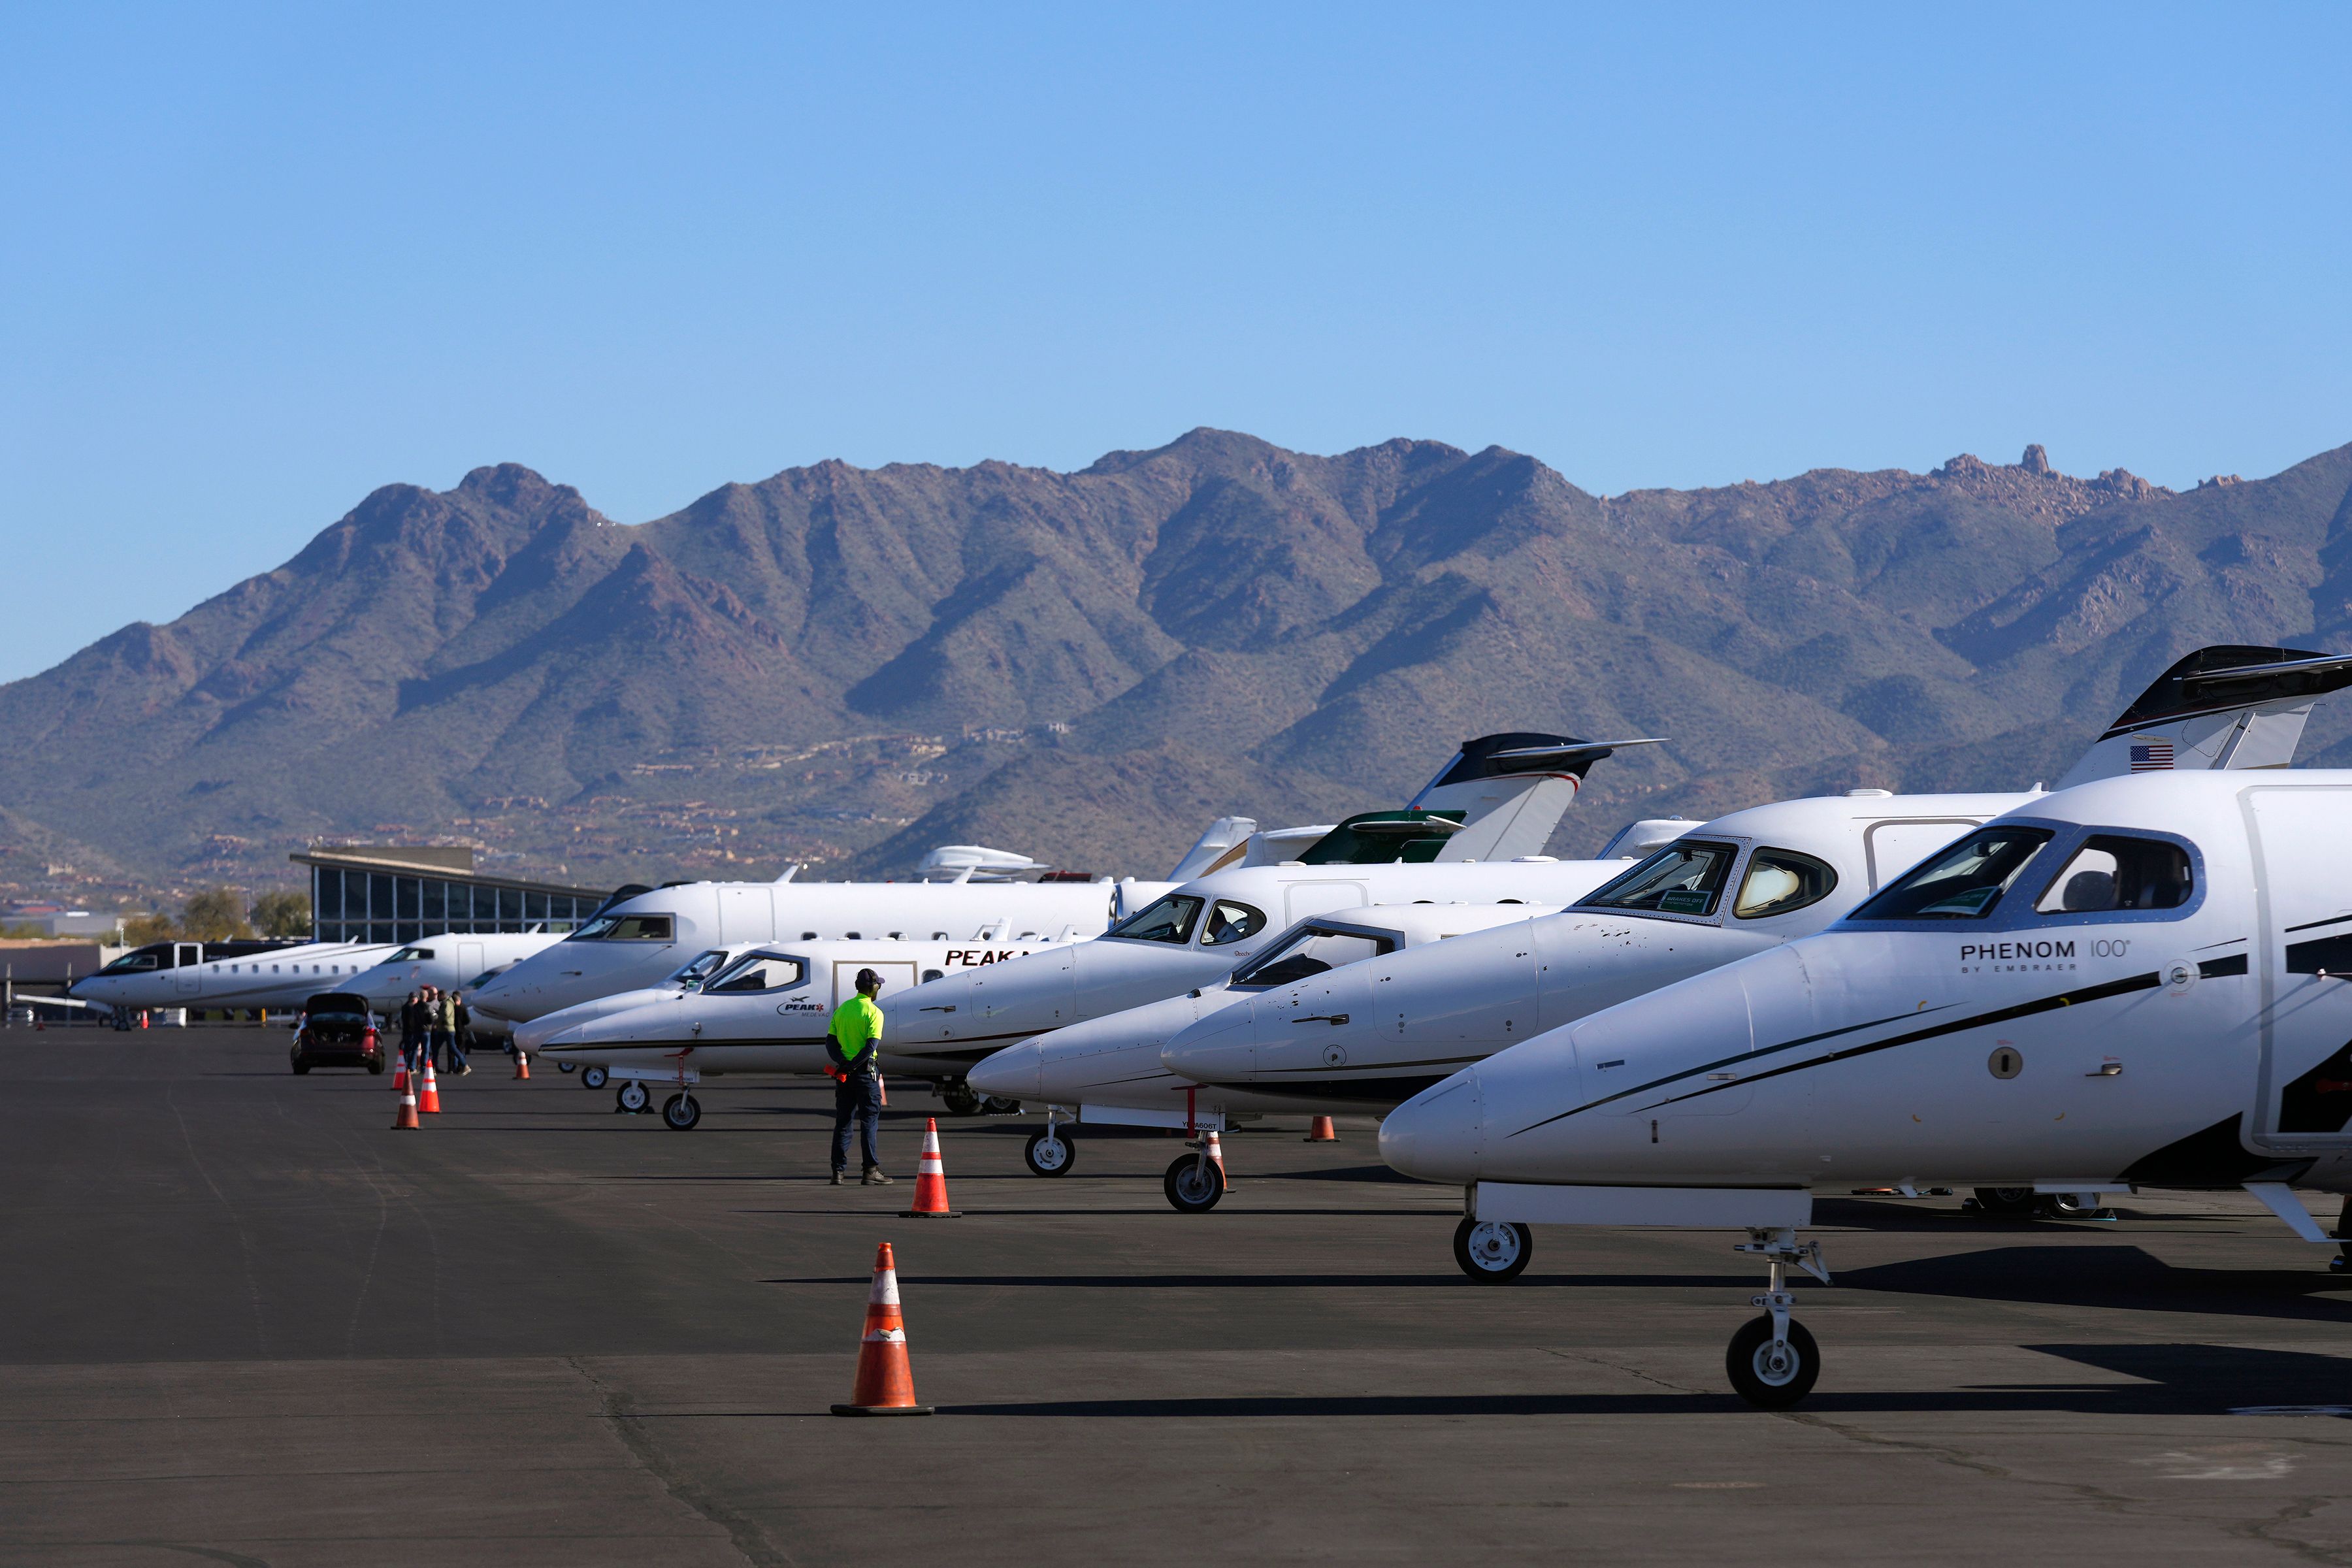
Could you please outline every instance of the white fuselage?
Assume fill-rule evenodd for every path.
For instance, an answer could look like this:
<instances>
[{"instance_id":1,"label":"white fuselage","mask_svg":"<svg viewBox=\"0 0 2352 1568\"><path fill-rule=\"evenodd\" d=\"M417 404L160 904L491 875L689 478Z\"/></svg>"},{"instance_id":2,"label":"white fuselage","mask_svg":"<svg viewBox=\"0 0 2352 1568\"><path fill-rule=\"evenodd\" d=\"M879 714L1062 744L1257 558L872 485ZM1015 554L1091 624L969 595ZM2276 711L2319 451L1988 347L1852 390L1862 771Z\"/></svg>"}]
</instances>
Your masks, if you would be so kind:
<instances>
[{"instance_id":1,"label":"white fuselage","mask_svg":"<svg viewBox=\"0 0 2352 1568\"><path fill-rule=\"evenodd\" d=\"M1522 932L1549 908L1519 905L1383 905L1310 918L1288 929L1235 973L1181 994L1034 1037L997 1051L971 1069L967 1081L978 1093L1072 1109L1080 1122L1222 1128L1230 1115L1307 1109L1360 1110L1353 1101L1307 1106L1293 1094L1200 1085L1168 1070L1159 1059L1165 1041L1207 1015L1279 991L1307 992L1332 973L1397 952L1465 939L1464 933L1494 930ZM1297 1025L1311 1058L1336 1014Z\"/></svg>"},{"instance_id":2,"label":"white fuselage","mask_svg":"<svg viewBox=\"0 0 2352 1568\"><path fill-rule=\"evenodd\" d=\"M299 1008L313 994L347 988L352 982L400 949L394 943L312 943L223 959L213 959L133 973L100 973L75 983L70 993L77 999L131 1009L178 1007L236 1009Z\"/></svg>"},{"instance_id":3,"label":"white fuselage","mask_svg":"<svg viewBox=\"0 0 2352 1568\"><path fill-rule=\"evenodd\" d=\"M498 977L473 996L474 1008L519 1023L613 993L655 985L699 951L743 942L897 940L970 945L1066 942L1099 933L1116 915L1158 895L1162 884L1106 883L695 883L665 888L610 905L581 930Z\"/></svg>"},{"instance_id":4,"label":"white fuselage","mask_svg":"<svg viewBox=\"0 0 2352 1568\"><path fill-rule=\"evenodd\" d=\"M881 1064L886 1072L943 1079L962 1076L965 1059L908 1053L898 1047L890 999L912 993L923 978L989 966L1047 949L1041 942L997 943L862 941L754 943L737 951L737 959L767 952L793 962L790 966L760 976L757 990L733 969L721 969L705 990L667 989L629 1008L600 1013L593 1004L569 1011L570 1024L530 1048L555 1064L603 1065L615 1076L658 1077L765 1073L814 1074L826 1070L825 1044L834 1010L855 992L857 973L871 968L881 980L886 1018Z\"/></svg>"},{"instance_id":5,"label":"white fuselage","mask_svg":"<svg viewBox=\"0 0 2352 1568\"><path fill-rule=\"evenodd\" d=\"M336 989L357 993L381 1012L395 1011L411 992L428 984L443 991L457 991L493 969L518 963L554 944L560 938L555 933L442 933L404 945L381 963Z\"/></svg>"},{"instance_id":6,"label":"white fuselage","mask_svg":"<svg viewBox=\"0 0 2352 1568\"><path fill-rule=\"evenodd\" d=\"M1492 863L1286 865L1228 869L1181 885L1158 901L1182 916L1164 922L1164 941L1123 935L1134 921L1097 941L931 984L896 1005L907 1016L899 1038L926 1050L961 1053L968 1062L1039 1034L1106 1016L1220 982L1302 919L1327 912L1340 917L1372 905L1522 903L1547 907L1568 904L1624 868L1625 862L1523 860Z\"/></svg>"},{"instance_id":7,"label":"white fuselage","mask_svg":"<svg viewBox=\"0 0 2352 1568\"><path fill-rule=\"evenodd\" d=\"M1756 1189L1899 1184L2223 1187L2268 1180L2343 1192L2352 1177L2352 772L2179 773L2101 781L2039 798L1982 831L2046 837L2000 888L1921 900L1954 858L1941 856L1834 927L1631 1000L1498 1053L1422 1092L1388 1118L1382 1155L1408 1174L1480 1186L1480 1217L1542 1217L1542 1210L1490 1213L1485 1193L1547 1184L1601 1191L1659 1186ZM2170 884L2129 869L2177 864ZM2136 907L2121 889L2156 886Z\"/></svg>"},{"instance_id":8,"label":"white fuselage","mask_svg":"<svg viewBox=\"0 0 2352 1568\"><path fill-rule=\"evenodd\" d=\"M2014 795L1821 796L1756 807L1691 827L1675 845L1720 847L1722 866L1703 908L1676 910L1577 907L1522 924L1397 952L1300 986L1273 988L1211 1010L1168 1040L1160 1059L1171 1073L1207 1087L1287 1098L1291 1109L1385 1111L1469 1063L1620 1002L1825 928L1920 858L1977 825L2035 797ZM1794 852L1829 868L1835 882L1814 900L1779 913L1752 900L1759 886L1776 875L1777 852ZM1345 1016L1346 1023L1303 1030L1293 1020L1309 1015Z\"/></svg>"}]
</instances>

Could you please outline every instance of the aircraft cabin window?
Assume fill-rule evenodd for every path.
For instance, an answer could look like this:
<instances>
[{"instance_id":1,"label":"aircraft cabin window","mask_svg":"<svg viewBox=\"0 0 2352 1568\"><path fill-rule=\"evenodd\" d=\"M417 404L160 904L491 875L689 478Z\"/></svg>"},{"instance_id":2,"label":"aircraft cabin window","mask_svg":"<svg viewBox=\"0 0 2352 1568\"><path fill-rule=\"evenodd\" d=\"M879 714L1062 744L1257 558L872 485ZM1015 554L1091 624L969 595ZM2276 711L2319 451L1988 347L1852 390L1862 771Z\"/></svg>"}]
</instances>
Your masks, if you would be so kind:
<instances>
[{"instance_id":1,"label":"aircraft cabin window","mask_svg":"<svg viewBox=\"0 0 2352 1568\"><path fill-rule=\"evenodd\" d=\"M1265 928L1265 917L1262 911L1247 905L1219 900L1213 906L1203 931L1202 946L1227 945L1246 940Z\"/></svg>"},{"instance_id":2,"label":"aircraft cabin window","mask_svg":"<svg viewBox=\"0 0 2352 1568\"><path fill-rule=\"evenodd\" d=\"M937 968L929 968L921 971L921 979L925 984L943 978L944 971Z\"/></svg>"},{"instance_id":3,"label":"aircraft cabin window","mask_svg":"<svg viewBox=\"0 0 2352 1568\"><path fill-rule=\"evenodd\" d=\"M2053 835L2046 829L2019 826L1981 829L1908 873L1858 908L1850 918L1863 920L1986 918Z\"/></svg>"},{"instance_id":4,"label":"aircraft cabin window","mask_svg":"<svg viewBox=\"0 0 2352 1568\"><path fill-rule=\"evenodd\" d=\"M1397 944L1393 937L1368 935L1310 926L1297 932L1290 940L1236 971L1231 984L1236 987L1269 987L1296 983L1316 974L1394 952Z\"/></svg>"},{"instance_id":5,"label":"aircraft cabin window","mask_svg":"<svg viewBox=\"0 0 2352 1568\"><path fill-rule=\"evenodd\" d=\"M1188 941L1203 902L1200 897L1172 894L1161 898L1110 929L1105 936L1181 944Z\"/></svg>"},{"instance_id":6,"label":"aircraft cabin window","mask_svg":"<svg viewBox=\"0 0 2352 1568\"><path fill-rule=\"evenodd\" d=\"M1730 845L1679 840L1646 858L1581 901L1585 906L1704 917L1713 913L1723 884L1738 851Z\"/></svg>"},{"instance_id":7,"label":"aircraft cabin window","mask_svg":"<svg viewBox=\"0 0 2352 1568\"><path fill-rule=\"evenodd\" d=\"M803 983L806 966L798 959L763 951L744 955L711 981L703 990L706 994L736 994L772 992L793 988Z\"/></svg>"},{"instance_id":8,"label":"aircraft cabin window","mask_svg":"<svg viewBox=\"0 0 2352 1568\"><path fill-rule=\"evenodd\" d=\"M2045 914L2175 909L2186 903L2193 891L2193 870L2187 852L2168 841L2102 834L2086 839L2046 889L2034 908Z\"/></svg>"},{"instance_id":9,"label":"aircraft cabin window","mask_svg":"<svg viewBox=\"0 0 2352 1568\"><path fill-rule=\"evenodd\" d=\"M566 940L580 941L605 940L667 942L673 940L673 919L668 914L616 914L601 917L585 924Z\"/></svg>"},{"instance_id":10,"label":"aircraft cabin window","mask_svg":"<svg viewBox=\"0 0 2352 1568\"><path fill-rule=\"evenodd\" d=\"M1754 853L1734 904L1734 914L1740 919L1758 919L1789 913L1818 902L1834 889L1838 879L1833 868L1815 858L1783 849L1759 848Z\"/></svg>"}]
</instances>

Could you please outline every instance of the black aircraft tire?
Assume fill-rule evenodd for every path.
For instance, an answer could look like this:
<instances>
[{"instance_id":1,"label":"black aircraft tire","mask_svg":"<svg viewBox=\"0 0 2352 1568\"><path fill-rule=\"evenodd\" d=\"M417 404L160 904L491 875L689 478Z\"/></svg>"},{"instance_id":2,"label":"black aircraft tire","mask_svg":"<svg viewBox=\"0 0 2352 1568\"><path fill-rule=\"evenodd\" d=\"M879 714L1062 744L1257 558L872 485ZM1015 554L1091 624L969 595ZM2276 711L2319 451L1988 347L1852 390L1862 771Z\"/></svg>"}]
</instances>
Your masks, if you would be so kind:
<instances>
[{"instance_id":1,"label":"black aircraft tire","mask_svg":"<svg viewBox=\"0 0 2352 1568\"><path fill-rule=\"evenodd\" d=\"M1222 1166L1213 1162L1202 1162L1196 1154L1186 1153L1171 1163L1163 1180L1163 1190L1171 1205L1181 1214L1203 1214L1214 1208L1224 1194L1225 1184Z\"/></svg>"},{"instance_id":2,"label":"black aircraft tire","mask_svg":"<svg viewBox=\"0 0 2352 1568\"><path fill-rule=\"evenodd\" d=\"M1787 1362L1777 1368L1767 1362L1773 1335L1772 1318L1768 1314L1751 1320L1736 1333L1727 1349L1727 1373L1736 1393L1749 1405L1765 1409L1784 1409L1799 1404L1812 1390L1820 1373L1820 1354L1812 1335L1792 1318L1788 1326Z\"/></svg>"},{"instance_id":3,"label":"black aircraft tire","mask_svg":"<svg viewBox=\"0 0 2352 1568\"><path fill-rule=\"evenodd\" d=\"M681 1092L671 1096L662 1108L662 1118L665 1125L670 1129L684 1131L693 1131L701 1118L701 1109L697 1100L689 1094Z\"/></svg>"},{"instance_id":4,"label":"black aircraft tire","mask_svg":"<svg viewBox=\"0 0 2352 1568\"><path fill-rule=\"evenodd\" d=\"M615 1110L633 1114L642 1112L651 1106L651 1094L641 1080L633 1079L624 1081L615 1092Z\"/></svg>"},{"instance_id":5,"label":"black aircraft tire","mask_svg":"<svg viewBox=\"0 0 2352 1568\"><path fill-rule=\"evenodd\" d=\"M1454 1238L1454 1252L1457 1266L1466 1277L1482 1283L1506 1283L1517 1279L1527 1268L1532 1254L1532 1237L1528 1226L1513 1222L1478 1221L1466 1216L1459 1222Z\"/></svg>"},{"instance_id":6,"label":"black aircraft tire","mask_svg":"<svg viewBox=\"0 0 2352 1568\"><path fill-rule=\"evenodd\" d=\"M1041 1176L1066 1175L1074 1166L1077 1156L1075 1142L1057 1131L1049 1137L1048 1131L1041 1131L1031 1137L1024 1148L1024 1162L1033 1173ZM1059 1151L1057 1154L1041 1157L1040 1149L1049 1144Z\"/></svg>"},{"instance_id":7,"label":"black aircraft tire","mask_svg":"<svg viewBox=\"0 0 2352 1568\"><path fill-rule=\"evenodd\" d=\"M571 1061L565 1061L557 1064L559 1071L564 1074L571 1074L578 1070L578 1064Z\"/></svg>"},{"instance_id":8,"label":"black aircraft tire","mask_svg":"<svg viewBox=\"0 0 2352 1568\"><path fill-rule=\"evenodd\" d=\"M592 1090L603 1089L609 1080L608 1069L602 1065L591 1064L581 1073L583 1087Z\"/></svg>"}]
</instances>

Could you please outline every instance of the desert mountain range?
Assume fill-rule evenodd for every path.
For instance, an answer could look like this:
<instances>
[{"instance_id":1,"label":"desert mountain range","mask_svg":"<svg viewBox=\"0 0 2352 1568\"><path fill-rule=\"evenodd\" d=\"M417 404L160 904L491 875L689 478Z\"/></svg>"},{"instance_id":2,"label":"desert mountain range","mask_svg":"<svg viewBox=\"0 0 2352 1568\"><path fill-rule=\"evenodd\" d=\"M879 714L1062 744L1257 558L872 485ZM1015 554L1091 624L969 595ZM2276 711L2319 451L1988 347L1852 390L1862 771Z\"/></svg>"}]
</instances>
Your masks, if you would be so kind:
<instances>
[{"instance_id":1,"label":"desert mountain range","mask_svg":"<svg viewBox=\"0 0 2352 1568\"><path fill-rule=\"evenodd\" d=\"M384 486L278 569L243 581L168 625L132 624L0 695L0 880L31 891L287 881L286 852L315 838L474 842L499 866L592 887L691 875L890 874L939 841L983 841L1075 868L1158 876L1214 815L1300 823L1402 801L1465 736L1507 728L1670 741L1601 763L1551 849L1586 853L1634 815L1705 816L1772 798L1851 787L2014 787L2057 776L2102 724L2181 651L2211 641L2352 647L2352 446L2252 482L2222 478L2178 494L2116 469L2087 480L2055 471L2037 447L2013 466L1958 457L1930 473L1822 469L1769 483L1595 497L1528 456L1400 439L1327 458L1203 428L1155 450L1112 452L1084 470L824 463L720 489L656 521L615 525L573 490L514 464L478 468L450 490ZM2352 704L2331 699L2314 718L2303 760L2352 766Z\"/></svg>"}]
</instances>

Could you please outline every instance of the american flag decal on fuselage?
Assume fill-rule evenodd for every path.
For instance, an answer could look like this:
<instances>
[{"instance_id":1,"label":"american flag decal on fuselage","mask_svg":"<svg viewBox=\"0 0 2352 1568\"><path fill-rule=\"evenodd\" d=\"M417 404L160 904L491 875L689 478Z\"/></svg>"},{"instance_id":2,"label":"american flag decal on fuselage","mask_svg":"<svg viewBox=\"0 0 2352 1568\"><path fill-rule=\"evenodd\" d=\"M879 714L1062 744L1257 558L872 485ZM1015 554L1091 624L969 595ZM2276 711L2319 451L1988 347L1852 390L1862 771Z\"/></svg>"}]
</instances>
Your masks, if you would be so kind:
<instances>
[{"instance_id":1,"label":"american flag decal on fuselage","mask_svg":"<svg viewBox=\"0 0 2352 1568\"><path fill-rule=\"evenodd\" d=\"M2133 773L2172 770L2174 766L2174 745L2170 742L2158 742L2143 744L2134 744L2129 747L2129 771Z\"/></svg>"}]
</instances>

